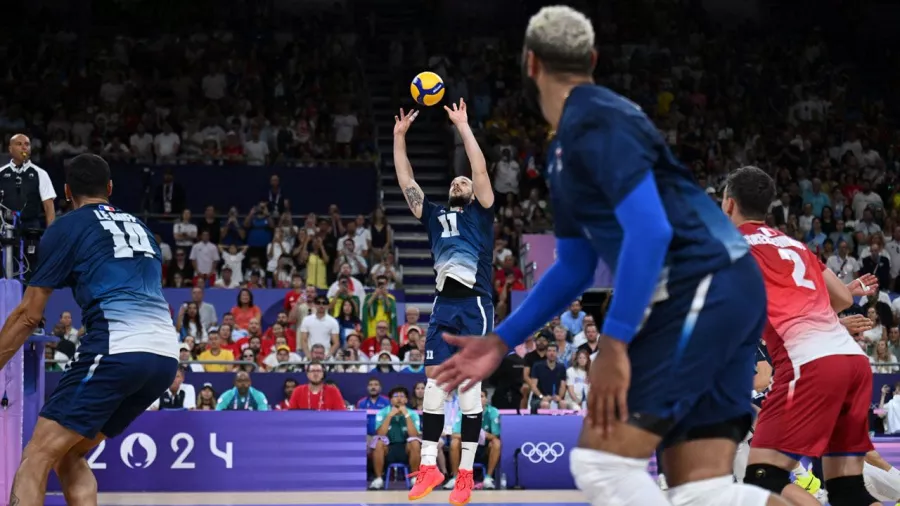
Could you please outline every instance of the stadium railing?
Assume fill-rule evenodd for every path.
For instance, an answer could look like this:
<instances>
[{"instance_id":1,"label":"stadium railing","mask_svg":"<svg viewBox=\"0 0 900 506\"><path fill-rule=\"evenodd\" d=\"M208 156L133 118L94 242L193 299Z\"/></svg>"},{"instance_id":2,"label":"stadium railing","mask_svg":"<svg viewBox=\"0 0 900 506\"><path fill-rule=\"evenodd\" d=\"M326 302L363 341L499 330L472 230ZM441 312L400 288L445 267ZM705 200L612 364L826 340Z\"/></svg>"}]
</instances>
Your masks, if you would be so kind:
<instances>
[{"instance_id":1,"label":"stadium railing","mask_svg":"<svg viewBox=\"0 0 900 506\"><path fill-rule=\"evenodd\" d=\"M250 361L228 361L224 360L214 361L206 361L193 360L189 361L181 361L180 364L183 365L197 364L204 365L222 365L243 366L247 365L252 367L255 371L259 368L258 364ZM45 359L45 364L59 364L64 365L70 363L70 360L62 361L51 359Z\"/></svg>"}]
</instances>

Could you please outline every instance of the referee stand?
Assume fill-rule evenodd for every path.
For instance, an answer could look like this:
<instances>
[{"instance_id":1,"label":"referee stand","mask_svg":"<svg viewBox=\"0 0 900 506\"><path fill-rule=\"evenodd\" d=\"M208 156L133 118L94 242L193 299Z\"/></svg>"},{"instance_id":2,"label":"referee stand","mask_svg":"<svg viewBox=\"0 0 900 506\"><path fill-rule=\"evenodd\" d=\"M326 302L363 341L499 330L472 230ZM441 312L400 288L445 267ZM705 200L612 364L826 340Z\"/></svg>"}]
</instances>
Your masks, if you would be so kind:
<instances>
[{"instance_id":1,"label":"referee stand","mask_svg":"<svg viewBox=\"0 0 900 506\"><path fill-rule=\"evenodd\" d=\"M45 397L44 356L44 345L58 341L56 337L44 335L43 330L39 329L0 371L0 445L3 449L0 453L0 506L7 506L14 476L19 464L24 443L31 436ZM24 245L21 232L17 229L16 214L3 207L0 222L0 243L2 247L3 266L5 279L0 279L0 314L4 322L22 300L23 290L22 278L26 269Z\"/></svg>"}]
</instances>

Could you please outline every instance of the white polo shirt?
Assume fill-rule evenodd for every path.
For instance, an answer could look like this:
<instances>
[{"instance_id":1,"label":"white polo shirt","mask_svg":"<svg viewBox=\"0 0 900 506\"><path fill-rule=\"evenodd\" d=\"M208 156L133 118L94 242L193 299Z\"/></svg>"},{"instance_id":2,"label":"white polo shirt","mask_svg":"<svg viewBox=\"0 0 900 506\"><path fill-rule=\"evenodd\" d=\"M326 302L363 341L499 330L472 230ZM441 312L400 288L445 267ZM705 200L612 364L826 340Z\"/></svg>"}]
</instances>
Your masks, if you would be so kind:
<instances>
[{"instance_id":1,"label":"white polo shirt","mask_svg":"<svg viewBox=\"0 0 900 506\"><path fill-rule=\"evenodd\" d=\"M12 161L0 167L0 172L7 170L11 170L14 172L19 173L23 172L29 168L34 168L38 175L39 181L39 190L41 201L53 200L57 197L51 180L48 173L43 169L30 161L31 160L26 160L21 167L16 167Z\"/></svg>"},{"instance_id":2,"label":"white polo shirt","mask_svg":"<svg viewBox=\"0 0 900 506\"><path fill-rule=\"evenodd\" d=\"M215 273L215 262L220 260L219 252L217 246L210 242L201 242L194 243L191 249L189 259L196 262L196 268L198 273L203 274Z\"/></svg>"}]
</instances>

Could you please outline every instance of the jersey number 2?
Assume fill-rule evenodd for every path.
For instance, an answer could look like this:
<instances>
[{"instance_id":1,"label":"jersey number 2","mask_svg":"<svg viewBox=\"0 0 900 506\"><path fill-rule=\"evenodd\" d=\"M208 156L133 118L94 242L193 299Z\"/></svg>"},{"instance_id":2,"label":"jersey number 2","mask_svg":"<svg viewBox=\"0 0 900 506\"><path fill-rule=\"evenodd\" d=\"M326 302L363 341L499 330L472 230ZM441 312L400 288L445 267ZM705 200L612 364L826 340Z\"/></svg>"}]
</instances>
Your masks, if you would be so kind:
<instances>
[{"instance_id":1,"label":"jersey number 2","mask_svg":"<svg viewBox=\"0 0 900 506\"><path fill-rule=\"evenodd\" d=\"M814 282L811 280L806 278L806 272L807 268L802 258L794 249L782 248L778 250L781 258L789 261L794 264L793 268L792 277L797 286L812 290L816 289Z\"/></svg>"},{"instance_id":2,"label":"jersey number 2","mask_svg":"<svg viewBox=\"0 0 900 506\"><path fill-rule=\"evenodd\" d=\"M154 253L151 244L147 235L143 228L138 224L129 222L123 222L124 232L119 226L117 222L109 221L101 221L102 226L112 234L114 243L114 258L132 258L135 252L143 253L147 256L153 257Z\"/></svg>"},{"instance_id":3,"label":"jersey number 2","mask_svg":"<svg viewBox=\"0 0 900 506\"><path fill-rule=\"evenodd\" d=\"M448 214L439 215L438 220L442 226L443 230L441 234L441 238L454 237L460 235L457 225L457 213L446 213Z\"/></svg>"}]
</instances>

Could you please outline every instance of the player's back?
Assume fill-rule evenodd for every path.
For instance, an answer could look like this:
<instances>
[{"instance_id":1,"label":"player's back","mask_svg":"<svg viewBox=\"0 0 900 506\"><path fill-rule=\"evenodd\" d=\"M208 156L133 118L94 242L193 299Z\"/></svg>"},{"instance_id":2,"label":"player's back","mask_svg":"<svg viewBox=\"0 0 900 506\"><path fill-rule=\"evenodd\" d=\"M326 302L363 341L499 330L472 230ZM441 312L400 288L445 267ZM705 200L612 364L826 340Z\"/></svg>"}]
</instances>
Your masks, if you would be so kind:
<instances>
[{"instance_id":1,"label":"player's back","mask_svg":"<svg viewBox=\"0 0 900 506\"><path fill-rule=\"evenodd\" d=\"M162 292L161 252L152 234L142 222L131 215L106 204L93 204L84 206L59 218L48 228L41 243L40 262L30 284L56 288L71 287L76 301L82 310L82 322L87 330L78 349L78 353L106 355L133 352L146 352L178 359L178 342L167 303Z\"/></svg>"},{"instance_id":2,"label":"player's back","mask_svg":"<svg viewBox=\"0 0 900 506\"><path fill-rule=\"evenodd\" d=\"M426 227L435 264L437 290L441 292L448 277L454 279L469 288L482 295L490 297L493 292L492 285L493 209L483 207L477 200L460 208L447 208L425 198L421 220Z\"/></svg>"},{"instance_id":3,"label":"player's back","mask_svg":"<svg viewBox=\"0 0 900 506\"><path fill-rule=\"evenodd\" d=\"M624 234L615 214L615 208L648 173L652 173L673 234L666 260L666 274L670 282L698 278L726 267L747 254L747 245L727 218L671 152L662 136L650 120L636 104L602 86L582 85L571 90L555 137L548 151L547 176L552 192L557 235L583 235L591 240L600 258L615 271Z\"/></svg>"},{"instance_id":4,"label":"player's back","mask_svg":"<svg viewBox=\"0 0 900 506\"><path fill-rule=\"evenodd\" d=\"M822 273L825 267L802 243L760 223L745 223L740 227L762 272L766 287L768 324L764 336L776 370L782 366L797 367L821 357L833 355L865 355L842 325L831 306L829 293Z\"/></svg>"}]
</instances>

